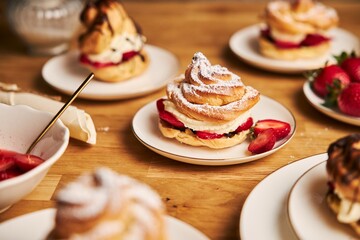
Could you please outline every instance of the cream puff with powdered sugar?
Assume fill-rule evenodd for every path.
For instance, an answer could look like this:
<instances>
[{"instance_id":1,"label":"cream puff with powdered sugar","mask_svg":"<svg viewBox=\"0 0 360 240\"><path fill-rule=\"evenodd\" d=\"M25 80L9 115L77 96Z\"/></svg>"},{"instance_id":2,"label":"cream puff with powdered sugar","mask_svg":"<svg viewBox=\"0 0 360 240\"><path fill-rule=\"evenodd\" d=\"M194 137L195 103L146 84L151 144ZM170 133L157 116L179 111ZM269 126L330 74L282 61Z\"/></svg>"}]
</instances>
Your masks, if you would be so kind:
<instances>
[{"instance_id":1,"label":"cream puff with powdered sugar","mask_svg":"<svg viewBox=\"0 0 360 240\"><path fill-rule=\"evenodd\" d=\"M161 199L157 193L148 186L136 180L124 175L120 175L113 171L107 168L100 168L91 173L87 173L81 176L75 181L70 183L58 192L56 196L56 208L55 225L47 239L78 240L84 239L89 240L108 240L112 239L121 240L133 239L140 240L163 240L167 239L165 229L165 208Z\"/></svg>"},{"instance_id":2,"label":"cream puff with powdered sugar","mask_svg":"<svg viewBox=\"0 0 360 240\"><path fill-rule=\"evenodd\" d=\"M329 30L337 26L339 20L337 13L333 8L326 6L321 3L310 0L297 0L293 1L287 0L272 0L267 5L264 14L265 27L261 31L259 42L260 51L264 56L276 59L290 60L316 58L325 54L329 51L331 42L333 36L329 35Z\"/></svg>"},{"instance_id":3,"label":"cream puff with powdered sugar","mask_svg":"<svg viewBox=\"0 0 360 240\"><path fill-rule=\"evenodd\" d=\"M253 124L251 114L251 110L259 100L260 96L259 92L255 89L249 86L244 85L239 76L231 72L226 68L219 65L212 65L206 57L200 51L194 54L192 61L186 70L184 74L175 79L167 85L167 99L160 99L156 102L159 114L159 127L162 134L168 138L174 138L183 143L194 146L204 146L217 149L226 148L239 144L245 140L250 128Z\"/></svg>"}]
</instances>

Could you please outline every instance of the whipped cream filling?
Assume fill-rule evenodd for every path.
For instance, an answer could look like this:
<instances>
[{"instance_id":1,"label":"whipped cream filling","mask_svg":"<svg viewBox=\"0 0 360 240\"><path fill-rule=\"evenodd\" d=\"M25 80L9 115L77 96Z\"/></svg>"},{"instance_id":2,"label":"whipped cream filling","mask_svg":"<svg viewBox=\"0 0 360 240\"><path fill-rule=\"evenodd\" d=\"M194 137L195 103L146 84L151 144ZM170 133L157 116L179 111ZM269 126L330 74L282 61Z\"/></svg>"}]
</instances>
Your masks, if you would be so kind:
<instances>
[{"instance_id":1,"label":"whipped cream filling","mask_svg":"<svg viewBox=\"0 0 360 240\"><path fill-rule=\"evenodd\" d=\"M95 62L107 63L111 63L110 62L115 64L121 62L124 53L133 51L138 52L142 49L143 46L145 41L144 36L143 36L139 34L135 35L131 35L126 33L122 34L120 34L114 37L110 45L109 49L106 50L99 54L90 54L86 56L92 61Z\"/></svg>"},{"instance_id":2,"label":"whipped cream filling","mask_svg":"<svg viewBox=\"0 0 360 240\"><path fill-rule=\"evenodd\" d=\"M345 198L339 193L335 190L335 192L338 196L340 198L340 202L339 211L337 217L337 218L339 222L348 223L357 222L360 218L360 203L351 201Z\"/></svg>"},{"instance_id":3,"label":"whipped cream filling","mask_svg":"<svg viewBox=\"0 0 360 240\"><path fill-rule=\"evenodd\" d=\"M195 131L204 131L213 133L222 134L229 133L234 131L242 124L246 122L249 117L251 117L251 111L249 110L245 112L238 117L233 120L221 124L214 122L202 121L193 119L183 114L177 110L175 105L170 101L165 99L164 104L164 109L172 114L188 128L189 128Z\"/></svg>"},{"instance_id":4,"label":"whipped cream filling","mask_svg":"<svg viewBox=\"0 0 360 240\"><path fill-rule=\"evenodd\" d=\"M270 34L273 39L276 40L284 42L290 42L298 44L302 42L306 37L306 34L298 33L300 34L289 34L276 30L278 29L272 28L271 29Z\"/></svg>"}]
</instances>

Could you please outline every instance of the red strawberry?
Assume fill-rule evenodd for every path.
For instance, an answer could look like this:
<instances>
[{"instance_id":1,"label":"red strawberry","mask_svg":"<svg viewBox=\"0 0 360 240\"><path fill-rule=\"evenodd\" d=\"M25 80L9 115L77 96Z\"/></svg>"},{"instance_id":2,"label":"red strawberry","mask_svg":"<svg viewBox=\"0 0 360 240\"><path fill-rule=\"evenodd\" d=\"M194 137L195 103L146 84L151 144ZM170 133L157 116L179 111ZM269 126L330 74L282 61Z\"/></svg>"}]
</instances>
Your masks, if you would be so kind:
<instances>
[{"instance_id":1,"label":"red strawberry","mask_svg":"<svg viewBox=\"0 0 360 240\"><path fill-rule=\"evenodd\" d=\"M360 58L358 57L351 57L346 59L342 62L341 66L347 73L350 77L352 82L360 82Z\"/></svg>"},{"instance_id":2,"label":"red strawberry","mask_svg":"<svg viewBox=\"0 0 360 240\"><path fill-rule=\"evenodd\" d=\"M274 130L274 134L276 137L276 141L280 140L284 138L290 133L291 127L289 123L277 120L271 119L266 119L257 121L254 127L254 132L255 136L259 135L259 134L267 129L271 128Z\"/></svg>"},{"instance_id":3,"label":"red strawberry","mask_svg":"<svg viewBox=\"0 0 360 240\"><path fill-rule=\"evenodd\" d=\"M247 130L251 128L253 124L253 119L250 117L249 117L246 122L245 122L238 127L235 131L236 133L240 133L239 132Z\"/></svg>"},{"instance_id":4,"label":"red strawberry","mask_svg":"<svg viewBox=\"0 0 360 240\"><path fill-rule=\"evenodd\" d=\"M301 42L301 46L313 46L321 44L330 40L331 39L324 36L317 34L308 34L305 39Z\"/></svg>"},{"instance_id":5,"label":"red strawberry","mask_svg":"<svg viewBox=\"0 0 360 240\"><path fill-rule=\"evenodd\" d=\"M0 172L0 181L1 181L12 178L16 177L22 174L22 172L20 170L16 169L11 169L4 171Z\"/></svg>"},{"instance_id":6,"label":"red strawberry","mask_svg":"<svg viewBox=\"0 0 360 240\"><path fill-rule=\"evenodd\" d=\"M16 153L11 151L4 150L0 150L0 172L3 171L7 170L15 166L15 162L12 156L16 155Z\"/></svg>"},{"instance_id":7,"label":"red strawberry","mask_svg":"<svg viewBox=\"0 0 360 240\"><path fill-rule=\"evenodd\" d=\"M248 149L251 153L256 154L262 153L268 151L272 149L275 144L276 140L275 130L271 128L269 128L259 133L255 139L251 141L248 147Z\"/></svg>"},{"instance_id":8,"label":"red strawberry","mask_svg":"<svg viewBox=\"0 0 360 240\"><path fill-rule=\"evenodd\" d=\"M344 113L353 116L360 117L360 83L350 83L340 94L337 99L338 103L339 110Z\"/></svg>"},{"instance_id":9,"label":"red strawberry","mask_svg":"<svg viewBox=\"0 0 360 240\"><path fill-rule=\"evenodd\" d=\"M328 65L330 66L326 66L318 71L317 71L311 76L309 78L312 82L312 86L316 94L317 94L321 97L325 97L329 92L329 88L335 87L334 86L334 80L338 79L343 87L347 86L350 82L350 78L348 74L342 69L339 66L335 65Z\"/></svg>"},{"instance_id":10,"label":"red strawberry","mask_svg":"<svg viewBox=\"0 0 360 240\"><path fill-rule=\"evenodd\" d=\"M37 156L28 154L18 154L14 156L13 156L16 165L22 170L26 172L36 167L44 162L44 160Z\"/></svg>"},{"instance_id":11,"label":"red strawberry","mask_svg":"<svg viewBox=\"0 0 360 240\"><path fill-rule=\"evenodd\" d=\"M185 127L183 123L178 120L177 120L175 116L169 112L167 112L164 108L164 99L160 99L156 101L157 107L157 108L159 115L160 119L161 119L166 122L175 127L179 128L183 128Z\"/></svg>"},{"instance_id":12,"label":"red strawberry","mask_svg":"<svg viewBox=\"0 0 360 240\"><path fill-rule=\"evenodd\" d=\"M122 61L126 61L139 54L139 52L134 51L131 51L123 53L122 60Z\"/></svg>"},{"instance_id":13,"label":"red strawberry","mask_svg":"<svg viewBox=\"0 0 360 240\"><path fill-rule=\"evenodd\" d=\"M202 139L213 139L220 138L224 136L224 134L211 133L202 131L196 131L195 133L197 136L198 137Z\"/></svg>"},{"instance_id":14,"label":"red strawberry","mask_svg":"<svg viewBox=\"0 0 360 240\"><path fill-rule=\"evenodd\" d=\"M15 163L14 159L10 158L2 157L0 155L0 172L3 171L7 170L13 167L14 165L15 167Z\"/></svg>"}]
</instances>

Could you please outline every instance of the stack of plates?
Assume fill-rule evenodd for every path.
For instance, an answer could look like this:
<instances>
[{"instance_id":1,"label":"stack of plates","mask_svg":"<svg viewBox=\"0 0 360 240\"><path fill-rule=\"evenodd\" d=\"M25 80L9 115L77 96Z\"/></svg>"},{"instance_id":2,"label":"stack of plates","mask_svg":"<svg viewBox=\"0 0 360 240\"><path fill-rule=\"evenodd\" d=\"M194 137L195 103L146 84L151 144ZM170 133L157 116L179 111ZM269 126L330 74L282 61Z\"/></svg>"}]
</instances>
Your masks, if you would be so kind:
<instances>
[{"instance_id":1,"label":"stack of plates","mask_svg":"<svg viewBox=\"0 0 360 240\"><path fill-rule=\"evenodd\" d=\"M327 182L326 165L327 153L316 155L294 162L279 169L268 176L255 187L246 200L241 213L240 222L240 233L241 239L285 239L289 240L294 239L355 239L358 237L349 226L339 223L335 216L326 204Z\"/></svg>"}]
</instances>

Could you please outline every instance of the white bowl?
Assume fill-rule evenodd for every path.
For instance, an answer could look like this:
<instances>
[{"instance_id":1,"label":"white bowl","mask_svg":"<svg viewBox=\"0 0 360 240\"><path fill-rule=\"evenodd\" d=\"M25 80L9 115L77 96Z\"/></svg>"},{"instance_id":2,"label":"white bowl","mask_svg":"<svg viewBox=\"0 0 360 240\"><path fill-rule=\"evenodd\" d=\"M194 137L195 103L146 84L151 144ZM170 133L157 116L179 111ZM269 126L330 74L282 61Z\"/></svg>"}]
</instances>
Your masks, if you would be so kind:
<instances>
[{"instance_id":1,"label":"white bowl","mask_svg":"<svg viewBox=\"0 0 360 240\"><path fill-rule=\"evenodd\" d=\"M40 157L46 161L31 170L19 176L9 179L0 182L0 212L4 211L12 205L20 200L28 194L37 186L47 173L51 166L59 159L66 149L69 141L69 131L59 119L38 143L30 153ZM54 117L50 113L39 111L29 107L20 105L14 106L9 106L4 104L0 104L0 149L8 150L23 153L25 153L29 147L51 120Z\"/></svg>"}]
</instances>

